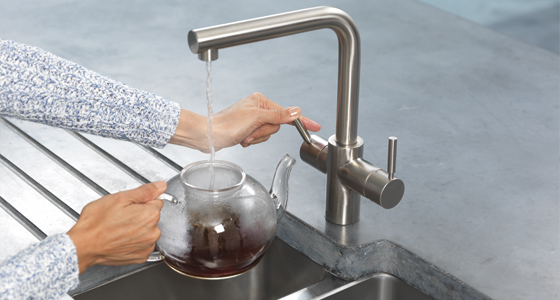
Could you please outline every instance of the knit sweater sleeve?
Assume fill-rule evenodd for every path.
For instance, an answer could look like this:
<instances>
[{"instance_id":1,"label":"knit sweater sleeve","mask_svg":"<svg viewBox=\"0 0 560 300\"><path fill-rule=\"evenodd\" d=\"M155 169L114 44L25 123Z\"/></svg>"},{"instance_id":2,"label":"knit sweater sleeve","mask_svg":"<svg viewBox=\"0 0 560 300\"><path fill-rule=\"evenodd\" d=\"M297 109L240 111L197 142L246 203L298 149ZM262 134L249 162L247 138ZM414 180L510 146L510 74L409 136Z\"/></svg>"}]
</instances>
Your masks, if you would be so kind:
<instances>
[{"instance_id":1,"label":"knit sweater sleeve","mask_svg":"<svg viewBox=\"0 0 560 300\"><path fill-rule=\"evenodd\" d=\"M76 249L72 241L68 235L64 234L57 234L48 237L44 240L30 246L4 261L0 263L0 300L17 299L60 299L70 290L77 287L79 283L79 270L78 259Z\"/></svg>"},{"instance_id":2,"label":"knit sweater sleeve","mask_svg":"<svg viewBox=\"0 0 560 300\"><path fill-rule=\"evenodd\" d=\"M40 49L7 40L0 40L0 115L38 122L57 127L108 137L135 142L141 144L160 148L164 147L174 133L179 121L180 109L178 104L151 93L136 89L98 74L92 71Z\"/></svg>"}]
</instances>

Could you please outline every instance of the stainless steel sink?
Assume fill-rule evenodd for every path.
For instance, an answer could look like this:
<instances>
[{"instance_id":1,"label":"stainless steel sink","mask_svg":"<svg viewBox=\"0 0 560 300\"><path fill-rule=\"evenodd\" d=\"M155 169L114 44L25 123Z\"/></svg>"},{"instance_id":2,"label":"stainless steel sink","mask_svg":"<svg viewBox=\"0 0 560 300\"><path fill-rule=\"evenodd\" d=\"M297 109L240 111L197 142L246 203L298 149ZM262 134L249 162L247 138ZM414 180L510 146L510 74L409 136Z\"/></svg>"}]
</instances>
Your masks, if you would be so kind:
<instances>
[{"instance_id":1,"label":"stainless steel sink","mask_svg":"<svg viewBox=\"0 0 560 300\"><path fill-rule=\"evenodd\" d=\"M313 284L322 280L327 274L323 268L279 239L275 239L271 247L257 267L242 275L230 279L220 280L203 280L191 278L180 274L172 270L164 263L154 263L154 265L130 275L77 295L73 296L76 300L97 299L133 299L137 300L150 299L224 299L232 300L239 299L277 299Z\"/></svg>"},{"instance_id":2,"label":"stainless steel sink","mask_svg":"<svg viewBox=\"0 0 560 300\"><path fill-rule=\"evenodd\" d=\"M137 300L148 299L226 299L231 300L242 299L246 300L257 299L279 299L288 300L327 299L331 300L344 299L399 300L427 300L432 299L396 277L385 273L377 273L351 282L345 281L327 272L320 266L276 237L271 247L257 267L250 271L237 277L223 280L203 280L191 278L180 274L172 270L163 263L156 263L132 274L77 295L72 295L76 300L99 299L133 299Z\"/></svg>"},{"instance_id":3,"label":"stainless steel sink","mask_svg":"<svg viewBox=\"0 0 560 300\"><path fill-rule=\"evenodd\" d=\"M295 292L282 298L281 300L317 300L321 299L336 300L343 300L354 299L359 300L363 299L372 300L428 300L433 299L411 286L395 276L385 273L375 273L364 277L354 281L345 281L329 273L322 281Z\"/></svg>"},{"instance_id":4,"label":"stainless steel sink","mask_svg":"<svg viewBox=\"0 0 560 300\"><path fill-rule=\"evenodd\" d=\"M431 298L421 292L398 278L389 274L383 273L377 273L348 284L315 299L339 300L356 299L381 300L430 300Z\"/></svg>"}]
</instances>

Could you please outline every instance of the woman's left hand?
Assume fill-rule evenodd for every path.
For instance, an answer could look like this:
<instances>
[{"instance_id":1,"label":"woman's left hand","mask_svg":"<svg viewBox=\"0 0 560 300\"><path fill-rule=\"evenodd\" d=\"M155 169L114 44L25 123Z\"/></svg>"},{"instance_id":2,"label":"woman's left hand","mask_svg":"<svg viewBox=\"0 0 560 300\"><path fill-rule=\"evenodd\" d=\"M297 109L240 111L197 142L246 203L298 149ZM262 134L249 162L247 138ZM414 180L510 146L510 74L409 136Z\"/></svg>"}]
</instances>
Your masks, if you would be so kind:
<instances>
[{"instance_id":1,"label":"woman's left hand","mask_svg":"<svg viewBox=\"0 0 560 300\"><path fill-rule=\"evenodd\" d=\"M155 199L165 191L167 186L165 181L145 184L135 189L108 195L90 203L84 207L77 223L67 232L76 247L80 275L89 267L95 265L123 265L143 263L147 260L149 255L153 250L160 235L158 224L163 201Z\"/></svg>"}]
</instances>

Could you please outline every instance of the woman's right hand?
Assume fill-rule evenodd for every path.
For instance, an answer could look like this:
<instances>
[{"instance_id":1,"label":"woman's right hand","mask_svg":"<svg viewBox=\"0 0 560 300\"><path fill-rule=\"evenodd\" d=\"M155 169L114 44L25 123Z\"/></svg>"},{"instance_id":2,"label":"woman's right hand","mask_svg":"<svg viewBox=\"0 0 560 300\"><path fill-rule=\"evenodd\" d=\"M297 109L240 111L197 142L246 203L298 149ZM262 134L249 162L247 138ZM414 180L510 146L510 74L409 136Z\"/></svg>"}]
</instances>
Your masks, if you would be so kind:
<instances>
[{"instance_id":1,"label":"woman's right hand","mask_svg":"<svg viewBox=\"0 0 560 300\"><path fill-rule=\"evenodd\" d=\"M259 93L253 93L214 115L212 128L214 140L214 147L216 151L239 144L244 147L260 143L269 139L271 135L277 132L282 124L290 124L299 117L308 131L318 132L321 126L315 122L301 115L301 109L297 107L284 108L263 95ZM199 150L206 153L211 152L206 134L207 126L207 118L182 108L176 132L168 142L172 144L180 145Z\"/></svg>"},{"instance_id":2,"label":"woman's right hand","mask_svg":"<svg viewBox=\"0 0 560 300\"><path fill-rule=\"evenodd\" d=\"M307 130L314 132L320 131L321 126L315 122L305 117L301 116L301 109L298 107L291 107L285 108L270 100L261 93L254 93L214 115L215 120L213 125L215 146L218 149L229 147L237 144L246 147L267 141L271 136L277 132L282 124L290 124L297 119L300 118Z\"/></svg>"},{"instance_id":3,"label":"woman's right hand","mask_svg":"<svg viewBox=\"0 0 560 300\"><path fill-rule=\"evenodd\" d=\"M149 255L154 249L155 243L160 238L160 231L157 225L160 217L160 211L163 205L163 200L154 200L166 190L167 185L165 180L146 184L134 189L105 196L98 200L92 202L85 206L77 223L67 233L73 241L77 251L80 273L84 272L88 267L95 265L122 265L145 263Z\"/></svg>"}]
</instances>

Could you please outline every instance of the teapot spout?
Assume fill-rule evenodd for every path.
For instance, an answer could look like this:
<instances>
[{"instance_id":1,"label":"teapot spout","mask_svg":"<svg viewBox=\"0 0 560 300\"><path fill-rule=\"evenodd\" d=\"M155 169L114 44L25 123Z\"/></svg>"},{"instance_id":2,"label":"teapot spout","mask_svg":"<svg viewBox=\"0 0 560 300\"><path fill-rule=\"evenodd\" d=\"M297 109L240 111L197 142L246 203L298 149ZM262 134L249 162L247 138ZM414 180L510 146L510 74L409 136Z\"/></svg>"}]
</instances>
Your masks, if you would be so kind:
<instances>
[{"instance_id":1,"label":"teapot spout","mask_svg":"<svg viewBox=\"0 0 560 300\"><path fill-rule=\"evenodd\" d=\"M281 160L278 165L275 172L270 192L271 197L275 204L276 208L277 222L281 219L286 209L288 198L288 184L290 173L296 161L295 159L290 156L291 155L286 154Z\"/></svg>"}]
</instances>

